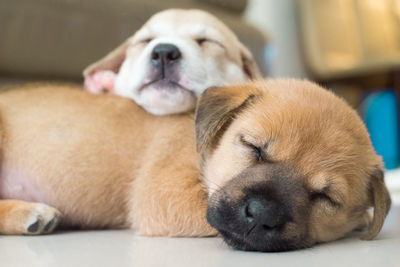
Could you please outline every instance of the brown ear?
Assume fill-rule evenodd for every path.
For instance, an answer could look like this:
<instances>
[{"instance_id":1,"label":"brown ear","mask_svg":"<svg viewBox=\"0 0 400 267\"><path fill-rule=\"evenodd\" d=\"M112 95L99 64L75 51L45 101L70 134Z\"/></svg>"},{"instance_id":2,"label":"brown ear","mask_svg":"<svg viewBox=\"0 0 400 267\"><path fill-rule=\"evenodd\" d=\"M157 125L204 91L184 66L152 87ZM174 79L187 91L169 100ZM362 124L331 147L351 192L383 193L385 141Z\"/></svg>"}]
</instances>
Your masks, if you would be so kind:
<instances>
[{"instance_id":1,"label":"brown ear","mask_svg":"<svg viewBox=\"0 0 400 267\"><path fill-rule=\"evenodd\" d=\"M201 94L197 104L195 117L196 131L196 139L198 151L203 152L212 148L218 144L219 139L238 113L248 104L253 101L253 100L259 92L255 88L248 86L231 86L229 87L211 87Z\"/></svg>"},{"instance_id":2,"label":"brown ear","mask_svg":"<svg viewBox=\"0 0 400 267\"><path fill-rule=\"evenodd\" d=\"M262 75L256 62L252 54L248 49L248 48L241 43L239 45L240 49L242 64L243 71L245 72L248 78L253 80L255 79L262 78Z\"/></svg>"},{"instance_id":3,"label":"brown ear","mask_svg":"<svg viewBox=\"0 0 400 267\"><path fill-rule=\"evenodd\" d=\"M119 70L124 60L125 60L127 48L128 48L130 43L130 38L123 43L119 46L107 54L106 56L99 60L93 63L84 69L86 70L83 71L83 75L86 79L87 76L91 75L95 72L101 70L109 70L115 72L113 73L118 73Z\"/></svg>"},{"instance_id":4,"label":"brown ear","mask_svg":"<svg viewBox=\"0 0 400 267\"><path fill-rule=\"evenodd\" d=\"M383 225L385 219L390 209L391 205L391 200L390 195L388 191L384 182L384 175L383 171L379 168L371 177L370 182L370 188L369 186L371 202L374 209L374 213L372 221L368 228L368 233L362 238L365 240L370 240L375 238L379 233Z\"/></svg>"}]
</instances>

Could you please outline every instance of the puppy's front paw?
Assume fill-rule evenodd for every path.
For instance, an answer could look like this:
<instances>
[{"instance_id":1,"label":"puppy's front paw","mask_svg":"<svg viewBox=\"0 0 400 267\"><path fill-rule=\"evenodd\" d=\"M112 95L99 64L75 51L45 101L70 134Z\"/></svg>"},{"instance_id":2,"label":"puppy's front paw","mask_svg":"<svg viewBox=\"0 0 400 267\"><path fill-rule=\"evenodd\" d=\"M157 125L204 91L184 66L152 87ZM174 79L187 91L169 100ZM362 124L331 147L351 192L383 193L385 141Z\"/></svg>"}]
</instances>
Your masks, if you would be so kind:
<instances>
[{"instance_id":1,"label":"puppy's front paw","mask_svg":"<svg viewBox=\"0 0 400 267\"><path fill-rule=\"evenodd\" d=\"M0 200L0 233L4 234L13 235L17 234L32 235L47 234L52 232L58 224L62 214L56 209L44 204L38 203L34 203L16 200Z\"/></svg>"},{"instance_id":2,"label":"puppy's front paw","mask_svg":"<svg viewBox=\"0 0 400 267\"><path fill-rule=\"evenodd\" d=\"M37 203L31 210L27 218L24 228L26 230L22 233L28 235L32 235L47 234L52 232L58 224L61 216L61 213L57 210L51 207L44 204Z\"/></svg>"}]
</instances>

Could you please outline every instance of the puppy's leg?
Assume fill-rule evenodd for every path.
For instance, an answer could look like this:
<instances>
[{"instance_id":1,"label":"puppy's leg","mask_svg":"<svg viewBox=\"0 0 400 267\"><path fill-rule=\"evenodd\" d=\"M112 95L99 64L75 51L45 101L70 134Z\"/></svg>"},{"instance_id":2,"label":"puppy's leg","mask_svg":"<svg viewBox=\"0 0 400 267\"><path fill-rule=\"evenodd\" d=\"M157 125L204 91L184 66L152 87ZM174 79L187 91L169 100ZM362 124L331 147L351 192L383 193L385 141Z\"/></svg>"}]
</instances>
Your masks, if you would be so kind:
<instances>
[{"instance_id":1,"label":"puppy's leg","mask_svg":"<svg viewBox=\"0 0 400 267\"><path fill-rule=\"evenodd\" d=\"M202 184L199 179L199 171L194 166L185 166L181 163L178 167L173 164L168 166L156 162L152 162L142 170L141 175L134 181L132 190L130 219L133 224L132 226L140 235L155 236L212 236L217 234L216 230L209 225L206 219L207 195Z\"/></svg>"},{"instance_id":2,"label":"puppy's leg","mask_svg":"<svg viewBox=\"0 0 400 267\"><path fill-rule=\"evenodd\" d=\"M45 234L52 232L57 225L59 221L61 213L56 209L44 204L28 202L17 200L0 200L0 233L3 234L13 235L22 234L32 235Z\"/></svg>"}]
</instances>

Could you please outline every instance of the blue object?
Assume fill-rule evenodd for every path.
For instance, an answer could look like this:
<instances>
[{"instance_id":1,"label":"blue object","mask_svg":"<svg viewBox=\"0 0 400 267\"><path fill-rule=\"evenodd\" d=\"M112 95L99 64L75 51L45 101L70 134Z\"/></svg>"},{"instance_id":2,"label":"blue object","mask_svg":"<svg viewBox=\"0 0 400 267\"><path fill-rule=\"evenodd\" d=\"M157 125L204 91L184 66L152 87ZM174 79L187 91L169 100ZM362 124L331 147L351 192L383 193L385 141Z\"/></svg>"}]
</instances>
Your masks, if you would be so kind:
<instances>
[{"instance_id":1,"label":"blue object","mask_svg":"<svg viewBox=\"0 0 400 267\"><path fill-rule=\"evenodd\" d=\"M364 119L369 132L370 132L371 140L377 153L383 157L386 169L392 169L397 167L399 163L399 140L398 101L395 92L391 90L382 91L371 93L364 101L363 107L364 113Z\"/></svg>"}]
</instances>

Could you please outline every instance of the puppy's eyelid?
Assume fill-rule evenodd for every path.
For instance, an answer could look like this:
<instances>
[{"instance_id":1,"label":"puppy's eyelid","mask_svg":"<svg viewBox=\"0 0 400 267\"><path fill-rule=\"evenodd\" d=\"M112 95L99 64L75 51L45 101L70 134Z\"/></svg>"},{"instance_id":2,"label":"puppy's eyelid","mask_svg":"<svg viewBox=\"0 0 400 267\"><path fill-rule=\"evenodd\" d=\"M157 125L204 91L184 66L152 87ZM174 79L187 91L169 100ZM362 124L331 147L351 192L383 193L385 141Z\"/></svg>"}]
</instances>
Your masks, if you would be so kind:
<instances>
[{"instance_id":1,"label":"puppy's eyelid","mask_svg":"<svg viewBox=\"0 0 400 267\"><path fill-rule=\"evenodd\" d=\"M143 39L139 41L137 42L139 43L146 43L146 44L151 42L151 41L154 39L150 37L148 38Z\"/></svg>"},{"instance_id":2,"label":"puppy's eyelid","mask_svg":"<svg viewBox=\"0 0 400 267\"><path fill-rule=\"evenodd\" d=\"M336 201L329 196L325 191L314 191L310 193L310 199L312 202L321 201L328 201L332 206L339 207L342 205Z\"/></svg>"},{"instance_id":3,"label":"puppy's eyelid","mask_svg":"<svg viewBox=\"0 0 400 267\"><path fill-rule=\"evenodd\" d=\"M204 37L200 37L202 38L196 38L195 40L199 46L200 45L201 45L206 42L210 41L212 41Z\"/></svg>"},{"instance_id":4,"label":"puppy's eyelid","mask_svg":"<svg viewBox=\"0 0 400 267\"><path fill-rule=\"evenodd\" d=\"M273 161L269 158L268 157L265 151L268 147L269 143L268 141L263 147L255 145L252 143L244 139L244 138L241 134L240 139L241 143L248 147L252 149L257 161L257 162L261 162L274 163L274 161Z\"/></svg>"},{"instance_id":5,"label":"puppy's eyelid","mask_svg":"<svg viewBox=\"0 0 400 267\"><path fill-rule=\"evenodd\" d=\"M261 148L253 145L250 145L253 150L254 153L258 162L260 162L264 160L264 155L262 154L264 154Z\"/></svg>"},{"instance_id":6,"label":"puppy's eyelid","mask_svg":"<svg viewBox=\"0 0 400 267\"><path fill-rule=\"evenodd\" d=\"M193 39L196 41L199 46L202 46L205 42L209 42L215 44L219 46L223 49L226 50L226 47L220 42L216 40L207 38L205 37L201 37Z\"/></svg>"}]
</instances>

